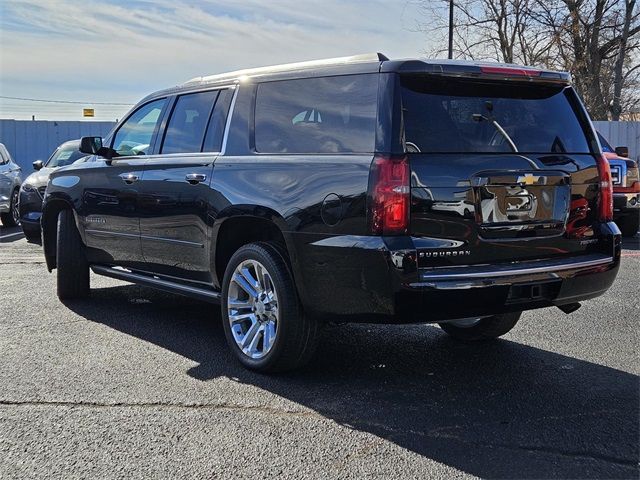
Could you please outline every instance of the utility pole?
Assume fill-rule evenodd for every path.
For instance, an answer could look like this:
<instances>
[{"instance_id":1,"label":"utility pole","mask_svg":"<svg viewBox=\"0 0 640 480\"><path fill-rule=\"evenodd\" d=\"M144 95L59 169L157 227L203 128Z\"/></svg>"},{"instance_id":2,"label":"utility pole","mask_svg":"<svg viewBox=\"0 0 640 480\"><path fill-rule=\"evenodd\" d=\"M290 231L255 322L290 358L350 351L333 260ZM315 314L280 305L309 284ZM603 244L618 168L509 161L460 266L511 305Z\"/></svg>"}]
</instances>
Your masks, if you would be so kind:
<instances>
[{"instance_id":1,"label":"utility pole","mask_svg":"<svg viewBox=\"0 0 640 480\"><path fill-rule=\"evenodd\" d=\"M449 0L449 26L448 49L448 59L453 59L453 32L454 10L454 0Z\"/></svg>"}]
</instances>

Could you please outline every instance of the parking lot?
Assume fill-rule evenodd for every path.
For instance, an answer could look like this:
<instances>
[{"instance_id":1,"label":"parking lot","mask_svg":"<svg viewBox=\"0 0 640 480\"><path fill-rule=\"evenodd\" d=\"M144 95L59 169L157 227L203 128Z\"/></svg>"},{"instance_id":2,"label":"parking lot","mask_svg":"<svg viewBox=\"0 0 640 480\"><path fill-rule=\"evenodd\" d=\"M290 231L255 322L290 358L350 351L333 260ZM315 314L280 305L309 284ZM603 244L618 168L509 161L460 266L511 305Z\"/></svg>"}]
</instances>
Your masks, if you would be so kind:
<instances>
[{"instance_id":1,"label":"parking lot","mask_svg":"<svg viewBox=\"0 0 640 480\"><path fill-rule=\"evenodd\" d=\"M315 360L301 372L266 377L244 370L230 357L215 306L92 275L92 299L62 305L55 296L55 276L47 272L39 246L25 242L18 230L4 228L0 234L0 478L199 478L264 477L284 474L292 478L349 477L443 478L472 476L502 478L638 478L639 397L638 285L640 265L638 238L626 238L621 271L613 288L603 297L584 303L580 311L568 316L554 308L528 312L514 330L500 341L476 346L457 344L432 325L396 326L351 325L327 327Z\"/></svg>"}]
</instances>

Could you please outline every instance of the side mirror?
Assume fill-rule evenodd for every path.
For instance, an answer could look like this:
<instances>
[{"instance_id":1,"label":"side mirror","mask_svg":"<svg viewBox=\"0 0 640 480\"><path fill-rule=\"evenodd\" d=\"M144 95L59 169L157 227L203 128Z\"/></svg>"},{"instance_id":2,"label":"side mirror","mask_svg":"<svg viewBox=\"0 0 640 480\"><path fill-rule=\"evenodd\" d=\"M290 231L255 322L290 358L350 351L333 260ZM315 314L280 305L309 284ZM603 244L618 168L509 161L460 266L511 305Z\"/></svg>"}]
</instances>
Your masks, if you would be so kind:
<instances>
[{"instance_id":1,"label":"side mirror","mask_svg":"<svg viewBox=\"0 0 640 480\"><path fill-rule=\"evenodd\" d=\"M102 137L82 137L80 143L79 151L86 154L95 155L99 154L99 153L102 148Z\"/></svg>"},{"instance_id":2,"label":"side mirror","mask_svg":"<svg viewBox=\"0 0 640 480\"><path fill-rule=\"evenodd\" d=\"M42 169L44 166L44 164L42 160L36 160L38 161L34 161L32 165L33 165L34 170L38 171Z\"/></svg>"},{"instance_id":3,"label":"side mirror","mask_svg":"<svg viewBox=\"0 0 640 480\"><path fill-rule=\"evenodd\" d=\"M619 146L615 148L615 151L616 155L621 156L619 157L629 158L629 150L627 146Z\"/></svg>"}]
</instances>

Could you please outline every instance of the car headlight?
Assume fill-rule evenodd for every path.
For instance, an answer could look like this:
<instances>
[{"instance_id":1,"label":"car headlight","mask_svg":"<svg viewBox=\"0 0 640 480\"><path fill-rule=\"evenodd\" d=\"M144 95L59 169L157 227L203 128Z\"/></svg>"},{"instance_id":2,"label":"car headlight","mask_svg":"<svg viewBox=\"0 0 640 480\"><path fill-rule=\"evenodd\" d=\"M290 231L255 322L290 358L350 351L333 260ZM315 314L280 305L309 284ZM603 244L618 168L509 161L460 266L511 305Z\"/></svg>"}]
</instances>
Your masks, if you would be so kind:
<instances>
[{"instance_id":1,"label":"car headlight","mask_svg":"<svg viewBox=\"0 0 640 480\"><path fill-rule=\"evenodd\" d=\"M32 185L25 183L23 183L21 187L21 188L24 192L31 193L36 191L36 190Z\"/></svg>"}]
</instances>

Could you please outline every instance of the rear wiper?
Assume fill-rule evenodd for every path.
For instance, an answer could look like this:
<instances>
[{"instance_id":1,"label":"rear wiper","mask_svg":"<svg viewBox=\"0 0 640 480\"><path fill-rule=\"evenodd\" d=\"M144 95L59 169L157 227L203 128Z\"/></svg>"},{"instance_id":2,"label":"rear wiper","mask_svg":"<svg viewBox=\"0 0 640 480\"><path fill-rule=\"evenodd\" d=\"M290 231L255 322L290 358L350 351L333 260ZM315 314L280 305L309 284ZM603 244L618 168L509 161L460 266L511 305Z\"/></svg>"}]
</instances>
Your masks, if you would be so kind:
<instances>
[{"instance_id":1,"label":"rear wiper","mask_svg":"<svg viewBox=\"0 0 640 480\"><path fill-rule=\"evenodd\" d=\"M513 152L519 152L514 142L501 125L495 119L492 114L493 108L492 102L488 101L485 103L485 107L489 113L488 115L478 114L472 114L472 119L475 121L480 122L484 120L490 122L494 127L505 139L508 143Z\"/></svg>"}]
</instances>

